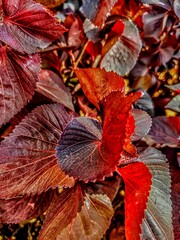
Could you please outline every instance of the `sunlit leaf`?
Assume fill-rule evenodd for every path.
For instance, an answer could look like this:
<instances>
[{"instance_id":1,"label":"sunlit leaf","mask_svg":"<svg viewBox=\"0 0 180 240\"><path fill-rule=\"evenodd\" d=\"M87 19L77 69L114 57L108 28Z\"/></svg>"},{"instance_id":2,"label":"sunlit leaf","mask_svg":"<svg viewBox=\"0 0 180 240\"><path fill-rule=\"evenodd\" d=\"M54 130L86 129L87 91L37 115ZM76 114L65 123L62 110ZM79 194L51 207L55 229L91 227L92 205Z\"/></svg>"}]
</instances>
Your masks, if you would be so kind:
<instances>
[{"instance_id":1,"label":"sunlit leaf","mask_svg":"<svg viewBox=\"0 0 180 240\"><path fill-rule=\"evenodd\" d=\"M134 163L122 168L117 169L119 170L118 171L121 175L122 176L125 183L125 231L126 239L129 240L136 239L136 240L140 239L141 229L141 225L144 215L144 211L146 208L146 204L148 200L149 193L151 186L151 175L147 167L142 163Z\"/></svg>"},{"instance_id":2,"label":"sunlit leaf","mask_svg":"<svg viewBox=\"0 0 180 240\"><path fill-rule=\"evenodd\" d=\"M62 132L62 131L71 119L73 114L66 111L62 105L56 104L52 104L50 105L43 105L37 108L31 113L14 129L13 133L2 142L0 146L0 194L1 198L5 198L25 194L33 194L40 193L56 186L72 186L74 183L73 179L66 176L59 167L55 153L55 148Z\"/></svg>"},{"instance_id":3,"label":"sunlit leaf","mask_svg":"<svg viewBox=\"0 0 180 240\"><path fill-rule=\"evenodd\" d=\"M66 87L65 86L61 78L53 72L49 70L42 70L40 73L39 77L39 81L37 83L37 91L42 94L49 98L55 102L60 103L69 108L73 110L72 98L70 93Z\"/></svg>"},{"instance_id":4,"label":"sunlit leaf","mask_svg":"<svg viewBox=\"0 0 180 240\"><path fill-rule=\"evenodd\" d=\"M2 0L2 4L3 14L0 26L0 40L7 44L18 51L28 53L34 53L39 48L43 48L47 47L50 43L60 37L66 30L51 13L40 4L32 0Z\"/></svg>"},{"instance_id":5,"label":"sunlit leaf","mask_svg":"<svg viewBox=\"0 0 180 240\"><path fill-rule=\"evenodd\" d=\"M104 47L102 51L103 57L100 66L108 71L114 71L118 73L120 75L124 75L128 73L134 66L139 56L139 54L141 50L141 45L142 47L141 41L138 30L134 23L130 20L126 18L123 19L124 23L124 30L122 34L119 38L118 37L115 43L113 39L113 45L111 41L111 39Z\"/></svg>"},{"instance_id":6,"label":"sunlit leaf","mask_svg":"<svg viewBox=\"0 0 180 240\"><path fill-rule=\"evenodd\" d=\"M40 59L38 55L21 55L5 47L0 46L0 70L1 74L0 79L0 116L1 114L0 122L0 126L6 123L17 113L22 109L33 96L40 69Z\"/></svg>"},{"instance_id":7,"label":"sunlit leaf","mask_svg":"<svg viewBox=\"0 0 180 240\"><path fill-rule=\"evenodd\" d=\"M44 221L44 225L40 233L39 239L46 240L52 239L53 240L62 240L66 239L68 240L83 239L81 240L90 239L97 240L101 238L105 232L109 225L113 214L113 210L110 199L105 195L96 193L96 191L88 190L88 188L84 188L79 184L73 188L64 190L54 202L53 201L47 211L46 220Z\"/></svg>"},{"instance_id":8,"label":"sunlit leaf","mask_svg":"<svg viewBox=\"0 0 180 240\"><path fill-rule=\"evenodd\" d=\"M147 149L139 153L139 161L143 162L147 166L149 170L152 175L152 185L147 205L145 212L145 216L142 225L142 239L153 239L160 240L164 239L165 240L173 239L172 214L172 206L170 194L171 190L170 191L171 184L169 168L164 155L159 151L153 148L147 148Z\"/></svg>"}]
</instances>

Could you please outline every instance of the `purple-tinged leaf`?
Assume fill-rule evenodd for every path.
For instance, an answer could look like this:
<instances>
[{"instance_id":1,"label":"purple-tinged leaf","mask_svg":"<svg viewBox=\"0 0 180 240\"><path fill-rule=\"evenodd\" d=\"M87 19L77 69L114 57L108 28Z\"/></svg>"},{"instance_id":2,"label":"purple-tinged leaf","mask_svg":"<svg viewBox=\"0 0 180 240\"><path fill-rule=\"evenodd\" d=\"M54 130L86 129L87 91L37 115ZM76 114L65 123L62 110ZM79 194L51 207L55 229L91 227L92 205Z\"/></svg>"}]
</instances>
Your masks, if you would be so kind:
<instances>
[{"instance_id":1,"label":"purple-tinged leaf","mask_svg":"<svg viewBox=\"0 0 180 240\"><path fill-rule=\"evenodd\" d=\"M149 131L151 127L152 121L150 116L144 111L136 109L132 109L131 112L134 118L135 122L135 129L131 139L133 141L135 141L139 140L146 135Z\"/></svg>"},{"instance_id":2,"label":"purple-tinged leaf","mask_svg":"<svg viewBox=\"0 0 180 240\"><path fill-rule=\"evenodd\" d=\"M1 74L0 79L0 113L1 117L0 122L0 126L6 123L17 113L22 109L33 96L40 69L40 59L38 55L21 55L11 50L6 47L0 46L0 70Z\"/></svg>"},{"instance_id":3,"label":"purple-tinged leaf","mask_svg":"<svg viewBox=\"0 0 180 240\"><path fill-rule=\"evenodd\" d=\"M0 194L1 198L5 198L12 197L24 194L38 194L51 188L55 188L57 186L73 186L74 180L65 175L59 167L55 153L55 148L61 135L62 131L73 116L73 113L68 113L61 104L51 104L49 105L43 105L38 107L29 114L27 116L1 144L0 147Z\"/></svg>"},{"instance_id":4,"label":"purple-tinged leaf","mask_svg":"<svg viewBox=\"0 0 180 240\"><path fill-rule=\"evenodd\" d=\"M7 199L0 199L0 223L19 223L28 219L29 219L37 217L42 214L46 211L50 204L50 203L55 196L55 191L54 191L50 189L49 191L39 194L41 195L27 196L28 195Z\"/></svg>"},{"instance_id":5,"label":"purple-tinged leaf","mask_svg":"<svg viewBox=\"0 0 180 240\"><path fill-rule=\"evenodd\" d=\"M166 157L159 151L153 148L148 148L143 151L143 150L138 153L140 158L137 160L142 162L147 166L149 170L152 175L152 185L147 205L145 212L145 216L142 225L142 239L146 239L165 240L173 239L172 212L172 204L170 195L171 191L171 181L169 169L168 165L166 162Z\"/></svg>"},{"instance_id":6,"label":"purple-tinged leaf","mask_svg":"<svg viewBox=\"0 0 180 240\"><path fill-rule=\"evenodd\" d=\"M180 113L180 94L179 94L174 97L173 98L173 99L164 107L170 109L179 113Z\"/></svg>"},{"instance_id":7,"label":"purple-tinged leaf","mask_svg":"<svg viewBox=\"0 0 180 240\"><path fill-rule=\"evenodd\" d=\"M64 84L62 80L58 75L53 72L49 70L42 70L40 73L39 77L39 81L37 83L37 87L36 91L44 95L49 98L55 102L60 103L72 110L74 110L72 102L72 98L70 93Z\"/></svg>"},{"instance_id":8,"label":"purple-tinged leaf","mask_svg":"<svg viewBox=\"0 0 180 240\"><path fill-rule=\"evenodd\" d=\"M165 9L169 10L171 6L171 0L170 1L168 0L160 0L162 1L156 0L140 0L143 2L141 3L147 4L151 4L155 5L159 7L161 7Z\"/></svg>"},{"instance_id":9,"label":"purple-tinged leaf","mask_svg":"<svg viewBox=\"0 0 180 240\"><path fill-rule=\"evenodd\" d=\"M113 210L111 202L107 196L102 194L97 193L95 190L84 188L78 183L76 186L70 189L65 189L59 196L56 200L52 202L47 212L43 227L41 231L39 236L39 240L65 240L63 239L70 240L80 239L84 240L89 239L97 240L101 238L109 226L111 219L113 215Z\"/></svg>"},{"instance_id":10,"label":"purple-tinged leaf","mask_svg":"<svg viewBox=\"0 0 180 240\"><path fill-rule=\"evenodd\" d=\"M175 92L179 94L180 94L180 83L172 85L166 85L164 86Z\"/></svg>"},{"instance_id":11,"label":"purple-tinged leaf","mask_svg":"<svg viewBox=\"0 0 180 240\"><path fill-rule=\"evenodd\" d=\"M100 29L96 26L88 19L86 19L83 24L84 34L85 32L86 37L94 43L98 41L99 39L99 35Z\"/></svg>"},{"instance_id":12,"label":"purple-tinged leaf","mask_svg":"<svg viewBox=\"0 0 180 240\"><path fill-rule=\"evenodd\" d=\"M180 19L180 1L178 0L174 0L174 11L178 18L179 17Z\"/></svg>"},{"instance_id":13,"label":"purple-tinged leaf","mask_svg":"<svg viewBox=\"0 0 180 240\"><path fill-rule=\"evenodd\" d=\"M179 240L180 238L180 183L176 184L175 183L172 187L172 195L173 211L173 219L174 235L174 240Z\"/></svg>"},{"instance_id":14,"label":"purple-tinged leaf","mask_svg":"<svg viewBox=\"0 0 180 240\"><path fill-rule=\"evenodd\" d=\"M34 53L39 48L43 48L47 47L50 43L60 37L66 30L50 12L46 9L40 4L32 0L2 0L2 7L3 11L0 26L0 40L20 52L27 53Z\"/></svg>"},{"instance_id":15,"label":"purple-tinged leaf","mask_svg":"<svg viewBox=\"0 0 180 240\"><path fill-rule=\"evenodd\" d=\"M70 176L72 176L77 179L83 180L85 182L98 180L102 180L106 175L110 175L115 169L115 164L110 162L108 163L106 158L103 157L100 151L99 147L101 143L102 132L100 123L94 119L83 117L79 117L72 120L67 126L63 132L61 136L60 140L56 149L56 154L62 170Z\"/></svg>"},{"instance_id":16,"label":"purple-tinged leaf","mask_svg":"<svg viewBox=\"0 0 180 240\"><path fill-rule=\"evenodd\" d=\"M104 46L104 50L102 51L103 55L102 62L101 60L100 66L108 71L112 71L111 70L116 72L120 75L124 75L128 73L134 66L135 65L140 53L142 44L141 41L138 30L134 23L130 20L125 18L123 19L124 25L124 30L122 34L113 45L109 44L112 42L106 43L110 46Z\"/></svg>"},{"instance_id":17,"label":"purple-tinged leaf","mask_svg":"<svg viewBox=\"0 0 180 240\"><path fill-rule=\"evenodd\" d=\"M153 118L152 125L150 132L148 133L148 137L150 137L154 142L155 143L159 143L164 145L173 146L180 146L180 126L180 117L170 117L168 118L164 116L160 116Z\"/></svg>"},{"instance_id":18,"label":"purple-tinged leaf","mask_svg":"<svg viewBox=\"0 0 180 240\"><path fill-rule=\"evenodd\" d=\"M83 4L80 10L86 18L90 20L94 25L100 27L98 28L102 28L104 25L106 18L107 20L108 15L113 7L117 0L96 0L98 1L90 0L83 0Z\"/></svg>"}]
</instances>

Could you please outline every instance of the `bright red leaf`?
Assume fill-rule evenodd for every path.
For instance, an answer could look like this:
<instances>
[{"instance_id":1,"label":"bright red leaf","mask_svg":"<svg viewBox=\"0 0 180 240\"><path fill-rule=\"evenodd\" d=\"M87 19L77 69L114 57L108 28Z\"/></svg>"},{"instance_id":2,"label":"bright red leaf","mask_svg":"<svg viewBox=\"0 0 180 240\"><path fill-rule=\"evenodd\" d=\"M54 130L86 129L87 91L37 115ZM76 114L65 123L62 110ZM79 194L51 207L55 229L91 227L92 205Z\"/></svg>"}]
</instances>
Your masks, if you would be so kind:
<instances>
[{"instance_id":1,"label":"bright red leaf","mask_svg":"<svg viewBox=\"0 0 180 240\"><path fill-rule=\"evenodd\" d=\"M2 0L2 18L0 26L0 40L7 44L18 51L25 53L34 53L39 48L43 48L47 47L50 43L60 37L66 30L54 17L51 12L46 9L40 4L32 0Z\"/></svg>"},{"instance_id":2,"label":"bright red leaf","mask_svg":"<svg viewBox=\"0 0 180 240\"><path fill-rule=\"evenodd\" d=\"M0 113L1 117L0 122L0 126L4 124L10 120L16 113L22 109L33 96L40 69L40 59L38 55L19 55L14 51L11 50L6 47L0 46L0 70L1 74L0 81Z\"/></svg>"},{"instance_id":3,"label":"bright red leaf","mask_svg":"<svg viewBox=\"0 0 180 240\"><path fill-rule=\"evenodd\" d=\"M151 174L146 166L142 163L138 162L139 163L134 163L122 168L118 169L118 171L123 178L125 183L125 231L126 239L129 240L140 240L141 228L141 224L144 217L144 211L146 208L146 204L148 200L149 193L151 186L152 182L151 181Z\"/></svg>"},{"instance_id":4,"label":"bright red leaf","mask_svg":"<svg viewBox=\"0 0 180 240\"><path fill-rule=\"evenodd\" d=\"M55 154L55 148L60 137L60 135L67 124L72 118L73 114L66 111L62 105L56 104L49 105L43 105L37 108L31 113L14 129L13 133L2 142L0 146L0 194L1 198L6 198L24 194L34 194L46 191L50 188L54 188L58 186L73 186L74 180L70 178L62 172L58 164Z\"/></svg>"},{"instance_id":5,"label":"bright red leaf","mask_svg":"<svg viewBox=\"0 0 180 240\"><path fill-rule=\"evenodd\" d=\"M72 98L70 92L63 82L61 78L56 74L53 72L49 70L42 70L40 73L39 77L39 81L37 83L37 87L36 91L37 91L42 94L49 98L55 102L60 103L72 110L74 109L72 102Z\"/></svg>"},{"instance_id":6,"label":"bright red leaf","mask_svg":"<svg viewBox=\"0 0 180 240\"><path fill-rule=\"evenodd\" d=\"M113 210L111 202L107 196L103 194L97 192L91 188L90 189L83 187L78 183L74 188L64 190L51 204L47 212L43 227L41 231L39 236L39 240L46 240L53 239L51 240L78 239L97 239L101 238L108 227L110 223L111 219L113 215Z\"/></svg>"},{"instance_id":7,"label":"bright red leaf","mask_svg":"<svg viewBox=\"0 0 180 240\"><path fill-rule=\"evenodd\" d=\"M125 93L124 92L124 81L122 77L121 77L117 74L113 72L107 72L103 69L94 68L90 68L88 69L74 69L82 88L86 96L92 104L93 103L100 110L99 105L103 98L113 91L117 91Z\"/></svg>"}]
</instances>

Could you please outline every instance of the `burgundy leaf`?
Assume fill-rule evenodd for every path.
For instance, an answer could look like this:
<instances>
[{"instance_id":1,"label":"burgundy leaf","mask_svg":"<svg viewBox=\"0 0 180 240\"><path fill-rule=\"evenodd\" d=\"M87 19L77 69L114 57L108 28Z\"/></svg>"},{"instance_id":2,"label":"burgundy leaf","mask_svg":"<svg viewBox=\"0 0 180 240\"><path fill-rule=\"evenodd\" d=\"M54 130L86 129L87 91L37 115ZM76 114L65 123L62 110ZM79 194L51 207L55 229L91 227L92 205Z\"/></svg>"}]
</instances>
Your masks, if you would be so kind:
<instances>
[{"instance_id":1,"label":"burgundy leaf","mask_svg":"<svg viewBox=\"0 0 180 240\"><path fill-rule=\"evenodd\" d=\"M50 189L50 190L46 192L39 195L30 196L24 195L26 196L12 198L8 199L0 199L0 222L7 223L19 223L28 219L29 219L37 217L46 211L50 204L50 203L55 196L55 191L54 191Z\"/></svg>"},{"instance_id":2,"label":"burgundy leaf","mask_svg":"<svg viewBox=\"0 0 180 240\"><path fill-rule=\"evenodd\" d=\"M49 98L55 102L60 103L72 110L74 109L73 107L71 94L70 93L64 84L61 78L53 72L49 70L42 70L40 73L39 77L39 81L37 83L37 91L42 94Z\"/></svg>"},{"instance_id":3,"label":"burgundy leaf","mask_svg":"<svg viewBox=\"0 0 180 240\"><path fill-rule=\"evenodd\" d=\"M40 69L40 59L38 55L29 55L31 56L17 54L17 53L5 47L0 46L0 70L1 74L0 81L0 116L1 114L0 126L8 122L16 113L22 109L33 96L36 83Z\"/></svg>"},{"instance_id":4,"label":"burgundy leaf","mask_svg":"<svg viewBox=\"0 0 180 240\"><path fill-rule=\"evenodd\" d=\"M0 146L0 194L1 198L6 198L24 194L38 194L51 188L55 188L57 186L71 186L74 184L74 180L65 175L61 170L58 164L55 154L55 149L63 129L72 118L73 114L66 111L62 105L56 104L51 104L49 105L42 105L34 110L14 129L13 133L2 142Z\"/></svg>"},{"instance_id":5,"label":"burgundy leaf","mask_svg":"<svg viewBox=\"0 0 180 240\"><path fill-rule=\"evenodd\" d=\"M153 118L152 127L148 135L155 143L158 143L170 146L180 146L180 141L179 137L180 133L180 117L170 117L168 118L164 116L161 116Z\"/></svg>"},{"instance_id":6,"label":"burgundy leaf","mask_svg":"<svg viewBox=\"0 0 180 240\"><path fill-rule=\"evenodd\" d=\"M99 0L95 1L91 0L83 0L83 4L80 10L84 15L87 19L91 20L91 21L94 25L100 27L98 28L102 28L104 25L106 18L107 20L108 15L113 7L117 0Z\"/></svg>"},{"instance_id":7,"label":"burgundy leaf","mask_svg":"<svg viewBox=\"0 0 180 240\"><path fill-rule=\"evenodd\" d=\"M135 240L140 240L141 228L141 224L144 216L144 212L148 198L150 189L151 187L151 175L147 167L142 163L134 163L131 165L129 165L122 168L118 169L119 174L120 173L124 180L125 184L125 231L126 239L128 240L137 239Z\"/></svg>"},{"instance_id":8,"label":"burgundy leaf","mask_svg":"<svg viewBox=\"0 0 180 240\"><path fill-rule=\"evenodd\" d=\"M142 224L142 239L149 239L162 240L160 239L166 240L173 239L172 214L172 205L170 196L170 192L171 182L169 168L166 162L166 157L159 151L153 148L147 148L146 150L138 152L139 156L138 162L139 161L143 162L147 167L152 175L152 185L149 197L147 204L147 207L145 211L145 217Z\"/></svg>"},{"instance_id":9,"label":"burgundy leaf","mask_svg":"<svg viewBox=\"0 0 180 240\"><path fill-rule=\"evenodd\" d=\"M130 20L126 18L123 19L124 23L124 30L122 34L115 42L110 40L104 47L102 51L103 58L102 59L100 66L108 71L112 71L111 70L116 72L120 75L124 75L128 73L134 66L139 56L141 49L142 44L141 41L138 30L134 23Z\"/></svg>"},{"instance_id":10,"label":"burgundy leaf","mask_svg":"<svg viewBox=\"0 0 180 240\"><path fill-rule=\"evenodd\" d=\"M87 239L93 239L97 240L101 238L109 226L111 219L113 215L113 209L111 203L109 199L106 195L99 194L92 190L84 189L79 183L74 187L63 191L56 200L52 202L47 212L46 219L44 223L43 227L40 233L39 240L48 240L50 239L55 240L73 239L71 240L80 239L84 240Z\"/></svg>"},{"instance_id":11,"label":"burgundy leaf","mask_svg":"<svg viewBox=\"0 0 180 240\"><path fill-rule=\"evenodd\" d=\"M28 53L34 53L39 48L43 48L47 47L50 43L60 37L66 30L53 16L51 13L40 4L32 0L2 0L2 4L3 14L0 26L0 40L9 45L18 51Z\"/></svg>"},{"instance_id":12,"label":"burgundy leaf","mask_svg":"<svg viewBox=\"0 0 180 240\"><path fill-rule=\"evenodd\" d=\"M174 234L174 238L175 240L179 240L180 238L180 183L176 184L175 183L172 187L172 195L173 211L173 220Z\"/></svg>"},{"instance_id":13,"label":"burgundy leaf","mask_svg":"<svg viewBox=\"0 0 180 240\"><path fill-rule=\"evenodd\" d=\"M132 109L134 110L131 110L131 112L135 120L135 129L131 139L133 140L131 141L135 141L139 140L146 135L149 131L151 127L152 121L150 116L144 111L136 109Z\"/></svg>"}]
</instances>

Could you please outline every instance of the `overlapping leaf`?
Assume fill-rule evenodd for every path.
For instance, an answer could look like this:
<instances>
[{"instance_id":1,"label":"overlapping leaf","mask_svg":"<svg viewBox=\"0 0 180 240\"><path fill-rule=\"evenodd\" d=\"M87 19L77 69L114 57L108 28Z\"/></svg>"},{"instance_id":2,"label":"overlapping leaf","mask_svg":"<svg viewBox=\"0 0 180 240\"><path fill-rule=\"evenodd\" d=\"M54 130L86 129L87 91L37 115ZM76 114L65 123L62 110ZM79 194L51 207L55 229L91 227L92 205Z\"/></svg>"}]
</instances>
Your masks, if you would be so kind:
<instances>
[{"instance_id":1,"label":"overlapping leaf","mask_svg":"<svg viewBox=\"0 0 180 240\"><path fill-rule=\"evenodd\" d=\"M32 0L2 0L2 12L0 28L0 40L7 44L18 51L28 53L34 53L39 48L43 48L47 47L50 43L61 36L66 30L53 16L53 15L44 8L41 4L37 3Z\"/></svg>"},{"instance_id":2,"label":"overlapping leaf","mask_svg":"<svg viewBox=\"0 0 180 240\"><path fill-rule=\"evenodd\" d=\"M66 87L65 86L61 78L53 72L49 70L42 70L40 73L39 77L39 81L37 83L37 91L42 94L54 101L62 104L70 109L74 110L73 109L72 98L70 93Z\"/></svg>"},{"instance_id":3,"label":"overlapping leaf","mask_svg":"<svg viewBox=\"0 0 180 240\"><path fill-rule=\"evenodd\" d=\"M46 211L50 204L50 203L55 196L55 191L54 191L50 189L50 190L44 193L39 194L41 195L27 196L28 195L7 199L0 199L0 223L19 223L28 219L38 217L38 216Z\"/></svg>"},{"instance_id":4,"label":"overlapping leaf","mask_svg":"<svg viewBox=\"0 0 180 240\"><path fill-rule=\"evenodd\" d=\"M180 183L179 183L172 185L172 195L173 211L173 219L174 235L174 239L176 240L180 239Z\"/></svg>"},{"instance_id":5,"label":"overlapping leaf","mask_svg":"<svg viewBox=\"0 0 180 240\"><path fill-rule=\"evenodd\" d=\"M168 118L164 116L161 116L153 118L152 127L148 135L154 142L171 146L179 146L180 144L179 133L180 135L180 117L170 117Z\"/></svg>"},{"instance_id":6,"label":"overlapping leaf","mask_svg":"<svg viewBox=\"0 0 180 240\"><path fill-rule=\"evenodd\" d=\"M115 37L115 39L110 39L104 47L102 51L103 58L102 59L100 66L108 71L112 71L111 70L116 72L120 75L124 75L128 73L134 66L139 56L139 54L141 50L141 45L142 47L141 41L138 30L134 23L130 20L126 18L123 19L124 25L124 30L122 34L119 38Z\"/></svg>"},{"instance_id":7,"label":"overlapping leaf","mask_svg":"<svg viewBox=\"0 0 180 240\"><path fill-rule=\"evenodd\" d=\"M84 15L85 17L91 21L94 25L99 27L99 28L103 27L104 24L106 19L112 8L116 2L118 0L109 0L111 1L105 0L99 0L95 1L91 0L83 0L83 4L80 10Z\"/></svg>"},{"instance_id":8,"label":"overlapping leaf","mask_svg":"<svg viewBox=\"0 0 180 240\"><path fill-rule=\"evenodd\" d=\"M0 79L0 126L8 122L16 113L22 109L33 96L40 69L40 59L38 55L17 55L17 53L8 49L8 48L1 46L0 49L0 70L1 74Z\"/></svg>"},{"instance_id":9,"label":"overlapping leaf","mask_svg":"<svg viewBox=\"0 0 180 240\"><path fill-rule=\"evenodd\" d=\"M59 104L52 104L50 105L43 105L37 108L24 119L15 129L12 134L3 141L0 146L0 194L1 198L6 198L24 194L33 194L40 193L56 186L72 186L74 183L73 179L66 176L61 170L55 156L55 148L63 129L72 118L73 114L68 112Z\"/></svg>"},{"instance_id":10,"label":"overlapping leaf","mask_svg":"<svg viewBox=\"0 0 180 240\"><path fill-rule=\"evenodd\" d=\"M180 94L176 95L174 98L173 96L172 100L164 107L170 109L179 113L180 113L180 103L179 105L180 101Z\"/></svg>"},{"instance_id":11,"label":"overlapping leaf","mask_svg":"<svg viewBox=\"0 0 180 240\"><path fill-rule=\"evenodd\" d=\"M127 166L123 168L118 169L118 171L121 175L123 177L125 184L125 231L126 239L128 240L137 239L135 240L140 240L141 226L140 228L144 215L144 211L146 207L146 204L148 200L149 193L151 186L151 175L147 167L142 163L134 163L132 164Z\"/></svg>"},{"instance_id":12,"label":"overlapping leaf","mask_svg":"<svg viewBox=\"0 0 180 240\"><path fill-rule=\"evenodd\" d=\"M165 156L159 151L153 148L147 148L147 149L139 153L139 161L143 162L147 166L149 170L152 175L152 185L147 205L145 212L145 217L142 224L142 239L154 239L159 240L163 239L166 240L173 239L172 214L172 205L170 195L171 190L170 189L171 185L170 174L168 166Z\"/></svg>"},{"instance_id":13,"label":"overlapping leaf","mask_svg":"<svg viewBox=\"0 0 180 240\"><path fill-rule=\"evenodd\" d=\"M113 215L113 209L111 203L109 199L106 195L96 193L96 191L92 191L90 188L90 192L79 184L76 185L76 186L70 189L64 190L56 200L52 203L47 211L46 220L44 221L44 225L40 233L39 239L47 240L52 239L52 240L59 239L57 240L72 239L100 239L108 227L110 223L111 219Z\"/></svg>"},{"instance_id":14,"label":"overlapping leaf","mask_svg":"<svg viewBox=\"0 0 180 240\"><path fill-rule=\"evenodd\" d=\"M171 0L170 1L168 0L162 0L160 1L156 0L140 0L143 2L141 3L150 4L157 5L157 6L167 9L169 9L171 5L170 2L171 4Z\"/></svg>"}]
</instances>

